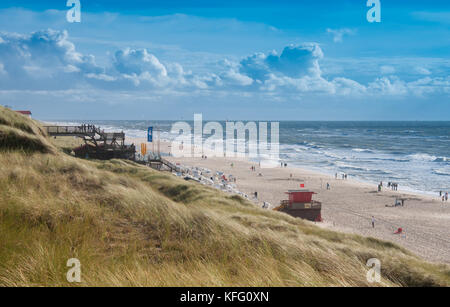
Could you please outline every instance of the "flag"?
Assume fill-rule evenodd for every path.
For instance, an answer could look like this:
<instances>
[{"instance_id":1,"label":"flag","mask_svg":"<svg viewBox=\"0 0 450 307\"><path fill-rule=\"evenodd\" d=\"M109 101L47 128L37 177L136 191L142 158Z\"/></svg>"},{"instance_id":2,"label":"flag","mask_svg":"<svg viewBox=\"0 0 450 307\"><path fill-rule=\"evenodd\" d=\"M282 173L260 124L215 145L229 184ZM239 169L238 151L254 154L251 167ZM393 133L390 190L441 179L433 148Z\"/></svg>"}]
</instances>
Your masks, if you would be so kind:
<instances>
[{"instance_id":1,"label":"flag","mask_svg":"<svg viewBox=\"0 0 450 307\"><path fill-rule=\"evenodd\" d=\"M150 144L151 143L153 142L153 127L148 127L148 131L147 140Z\"/></svg>"},{"instance_id":2,"label":"flag","mask_svg":"<svg viewBox=\"0 0 450 307\"><path fill-rule=\"evenodd\" d=\"M147 144L143 143L141 145L141 152L142 156L145 156L147 152Z\"/></svg>"}]
</instances>

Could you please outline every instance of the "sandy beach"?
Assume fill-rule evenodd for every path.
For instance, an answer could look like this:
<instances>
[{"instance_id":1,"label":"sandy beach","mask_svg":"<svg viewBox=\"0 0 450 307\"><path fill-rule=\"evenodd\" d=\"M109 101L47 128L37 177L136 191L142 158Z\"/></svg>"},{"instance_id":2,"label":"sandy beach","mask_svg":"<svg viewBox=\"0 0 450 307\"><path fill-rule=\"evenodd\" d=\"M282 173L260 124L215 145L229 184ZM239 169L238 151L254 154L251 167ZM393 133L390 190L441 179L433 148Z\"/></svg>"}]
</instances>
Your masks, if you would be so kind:
<instances>
[{"instance_id":1,"label":"sandy beach","mask_svg":"<svg viewBox=\"0 0 450 307\"><path fill-rule=\"evenodd\" d=\"M262 207L263 202L270 202L272 208L277 206L281 200L286 199L285 192L290 189L298 189L302 183L308 189L316 192L314 199L322 202L322 216L324 221L316 225L334 230L374 237L397 243L425 259L433 262L450 263L450 202L442 202L438 196L434 197L402 191L392 191L384 185L382 192L377 192L377 184L369 184L353 180L350 173L348 180L337 179L333 176L318 173L294 167L259 168L258 163L253 163L245 159L207 157L209 159L193 158L181 158L167 157L171 162L190 167L204 167L214 172L219 171L237 178L236 184L238 190L249 195L258 192L258 199L254 202ZM391 207L399 196L406 199L404 207ZM170 152L169 144L161 141L161 152ZM128 138L129 143L140 144L146 140ZM399 228L403 229L403 234L393 234ZM375 229L371 224L372 215L375 219ZM256 166L256 171L251 171L251 166ZM326 189L327 183L331 184L330 189Z\"/></svg>"}]
</instances>

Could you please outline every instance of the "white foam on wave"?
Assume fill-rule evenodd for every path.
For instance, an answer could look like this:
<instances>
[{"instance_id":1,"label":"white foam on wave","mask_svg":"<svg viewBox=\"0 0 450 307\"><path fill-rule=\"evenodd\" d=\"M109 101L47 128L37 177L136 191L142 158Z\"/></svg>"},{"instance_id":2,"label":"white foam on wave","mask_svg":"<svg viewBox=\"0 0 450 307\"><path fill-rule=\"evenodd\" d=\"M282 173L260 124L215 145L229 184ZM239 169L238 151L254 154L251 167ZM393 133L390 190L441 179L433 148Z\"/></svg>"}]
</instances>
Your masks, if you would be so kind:
<instances>
[{"instance_id":1,"label":"white foam on wave","mask_svg":"<svg viewBox=\"0 0 450 307\"><path fill-rule=\"evenodd\" d=\"M373 151L369 149L357 148L353 148L352 151L366 153L373 153Z\"/></svg>"},{"instance_id":2,"label":"white foam on wave","mask_svg":"<svg viewBox=\"0 0 450 307\"><path fill-rule=\"evenodd\" d=\"M446 176L450 176L450 168L443 168L439 169L433 169L433 171L432 172L437 175Z\"/></svg>"}]
</instances>

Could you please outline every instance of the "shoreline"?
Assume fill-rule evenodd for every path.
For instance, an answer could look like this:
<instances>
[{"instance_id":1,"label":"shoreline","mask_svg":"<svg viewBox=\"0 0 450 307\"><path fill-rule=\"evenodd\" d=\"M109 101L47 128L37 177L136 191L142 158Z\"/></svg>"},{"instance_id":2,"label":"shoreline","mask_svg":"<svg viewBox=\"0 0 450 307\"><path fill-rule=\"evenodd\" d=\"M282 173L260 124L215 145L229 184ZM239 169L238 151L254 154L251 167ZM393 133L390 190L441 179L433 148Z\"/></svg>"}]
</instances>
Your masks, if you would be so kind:
<instances>
[{"instance_id":1,"label":"shoreline","mask_svg":"<svg viewBox=\"0 0 450 307\"><path fill-rule=\"evenodd\" d=\"M336 179L331 175L301 168L292 164L287 167L259 168L257 163L253 162L246 158L223 158L214 157L206 159L185 157L181 158L166 156L171 162L191 167L201 167L216 171L220 171L237 178L236 186L238 190L248 195L257 191L259 201L255 203L260 206L265 201L276 207L282 199L286 199L285 192L289 189L298 189L300 183L304 183L306 188L316 192L314 199L322 202L322 215L324 222L315 225L332 230L390 241L402 246L425 259L433 262L450 264L450 202L443 202L430 195L401 190L395 191L385 189L378 193L376 185L351 178L347 180ZM396 198L406 198L405 207L386 207L393 205ZM133 143L138 146L147 140L140 138L128 138L126 143ZM169 143L161 141L161 153L169 153ZM371 216L375 217L376 227L372 229L371 222ZM399 235L393 233L399 228L403 228L403 233ZM250 171L251 166L257 166L257 172ZM331 190L326 190L327 182L331 184ZM257 175L262 172L262 176Z\"/></svg>"},{"instance_id":2,"label":"shoreline","mask_svg":"<svg viewBox=\"0 0 450 307\"><path fill-rule=\"evenodd\" d=\"M396 192L399 192L413 196L417 196L426 197L437 201L441 199L437 191L425 191L419 190L406 186L406 189L404 186L400 186ZM334 175L331 173L317 169L310 168L290 162L288 169L291 168L313 173L323 176L328 176L332 179L334 179ZM358 178L351 174L348 174L350 178L346 181L351 181L359 184L363 184L372 186L376 187L378 183L369 181L362 178ZM129 137L125 140L127 145L134 143L137 149L140 143L147 143L147 140L145 138L135 137ZM168 146L171 142L168 140L161 140L161 149L166 149L165 151L161 150L161 152L168 156ZM259 163L246 157L245 156L244 160L250 163L257 164ZM386 184L388 183L383 181L383 190L386 191L387 189ZM239 158L227 158L230 159L241 159Z\"/></svg>"},{"instance_id":3,"label":"shoreline","mask_svg":"<svg viewBox=\"0 0 450 307\"><path fill-rule=\"evenodd\" d=\"M405 194L409 194L413 196L429 197L438 200L439 197L438 192L424 191L418 190L408 187L400 186L397 191ZM308 168L303 166L292 163L290 167L310 172L313 172L323 176L329 176L334 178L333 174L325 172L321 172L320 170ZM365 184L373 186L377 186L377 183L362 179L363 178L357 178L353 175L349 175L348 181L350 180L359 184ZM383 181L383 189L387 189L385 185L387 183Z\"/></svg>"},{"instance_id":4,"label":"shoreline","mask_svg":"<svg viewBox=\"0 0 450 307\"><path fill-rule=\"evenodd\" d=\"M414 195L419 195L424 197L439 198L439 189L433 190L421 190L416 187L413 187L405 185L400 185L398 192ZM284 161L289 163L289 167L297 168L303 170L317 173L323 176L327 176L334 177L334 172L330 171L320 170L322 169L312 166L303 165L299 165L294 161ZM375 180L365 179L361 177L357 177L353 174L349 174L349 179L353 180L359 183L373 185L377 186L379 182ZM126 144L136 143L137 148L141 142L146 142L146 138L139 136L132 136L126 138ZM44 123L52 124L69 123L64 121L44 121ZM161 139L161 144L167 144L172 141L166 139ZM380 180L382 180L384 185L386 185L388 181L383 180L380 175ZM73 124L78 124L78 121L69 121ZM110 126L105 130L114 130ZM144 135L147 133L143 130L142 134ZM249 161L252 162L251 159L245 158ZM441 191L446 192L445 188ZM340 175L343 172L339 172Z\"/></svg>"}]
</instances>

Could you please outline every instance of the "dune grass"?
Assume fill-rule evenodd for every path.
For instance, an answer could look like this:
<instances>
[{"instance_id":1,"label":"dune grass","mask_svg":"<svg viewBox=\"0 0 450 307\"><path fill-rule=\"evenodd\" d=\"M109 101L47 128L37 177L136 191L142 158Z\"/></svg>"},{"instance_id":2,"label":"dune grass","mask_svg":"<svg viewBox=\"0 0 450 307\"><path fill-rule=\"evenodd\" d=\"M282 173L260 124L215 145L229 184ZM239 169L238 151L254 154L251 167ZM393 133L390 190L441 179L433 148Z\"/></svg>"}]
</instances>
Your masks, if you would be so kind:
<instances>
[{"instance_id":1,"label":"dune grass","mask_svg":"<svg viewBox=\"0 0 450 307\"><path fill-rule=\"evenodd\" d=\"M123 160L97 161L80 160L65 154L42 133L37 123L25 119L23 129L8 119L12 116L8 110L0 109L0 134L12 128L33 140L42 140L39 147L23 141L19 147L9 144L7 139L1 143L0 166L0 286L330 286L450 286L450 271L448 266L427 263L394 244L370 238L324 230L311 223L277 212L260 209L240 197L228 195L204 186L179 179L167 173L158 172L132 162ZM366 260L377 257L382 262L382 284L369 284L366 279ZM66 263L69 258L77 258L82 262L82 284L69 284L66 279Z\"/></svg>"}]
</instances>

